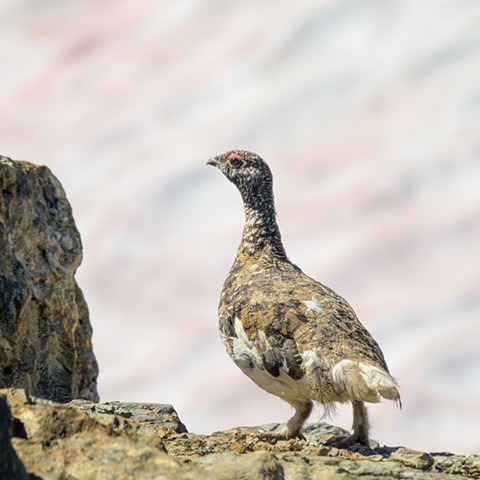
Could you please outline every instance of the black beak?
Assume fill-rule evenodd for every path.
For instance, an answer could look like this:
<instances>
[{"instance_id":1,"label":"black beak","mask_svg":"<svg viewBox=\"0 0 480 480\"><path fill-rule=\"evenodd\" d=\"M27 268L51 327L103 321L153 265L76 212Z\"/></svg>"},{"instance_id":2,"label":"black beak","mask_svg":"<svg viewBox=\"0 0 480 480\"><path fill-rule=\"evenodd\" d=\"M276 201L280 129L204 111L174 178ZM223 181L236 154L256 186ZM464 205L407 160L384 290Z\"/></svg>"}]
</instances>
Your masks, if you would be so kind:
<instances>
[{"instance_id":1,"label":"black beak","mask_svg":"<svg viewBox=\"0 0 480 480\"><path fill-rule=\"evenodd\" d=\"M213 157L209 159L206 164L209 165L216 167L218 167L218 162L217 157Z\"/></svg>"}]
</instances>

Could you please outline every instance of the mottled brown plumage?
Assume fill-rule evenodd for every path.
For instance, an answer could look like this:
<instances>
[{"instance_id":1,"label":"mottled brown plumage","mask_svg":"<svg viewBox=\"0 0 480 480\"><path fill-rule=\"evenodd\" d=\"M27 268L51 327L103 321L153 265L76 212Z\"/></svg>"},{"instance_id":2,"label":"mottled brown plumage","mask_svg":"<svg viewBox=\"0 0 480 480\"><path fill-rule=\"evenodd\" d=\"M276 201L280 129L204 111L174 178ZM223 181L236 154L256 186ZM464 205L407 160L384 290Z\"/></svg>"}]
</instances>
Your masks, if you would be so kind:
<instances>
[{"instance_id":1,"label":"mottled brown plumage","mask_svg":"<svg viewBox=\"0 0 480 480\"><path fill-rule=\"evenodd\" d=\"M295 414L283 429L273 434L280 438L302 437L300 429L312 410L312 401L320 402L328 408L335 402L351 401L353 406L353 435L339 444L347 445L356 442L367 444L369 426L366 408L363 402L377 402L382 397L400 402L396 381L390 375L381 349L359 320L350 305L334 291L306 275L287 258L276 220L272 184L272 176L268 165L256 154L241 150L235 150L210 159L207 164L215 166L240 190L244 204L246 221L237 256L222 289L219 307L219 322L221 338L230 356L243 372L262 388L290 403L295 409Z\"/></svg>"}]
</instances>

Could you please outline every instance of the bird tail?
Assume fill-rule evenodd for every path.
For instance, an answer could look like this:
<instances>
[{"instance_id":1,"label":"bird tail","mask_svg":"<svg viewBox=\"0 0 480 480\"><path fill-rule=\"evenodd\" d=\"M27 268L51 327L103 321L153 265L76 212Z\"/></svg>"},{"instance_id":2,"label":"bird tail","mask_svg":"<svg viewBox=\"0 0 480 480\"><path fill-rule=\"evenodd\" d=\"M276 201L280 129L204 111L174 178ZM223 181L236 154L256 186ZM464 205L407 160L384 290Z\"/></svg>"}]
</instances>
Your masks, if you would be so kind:
<instances>
[{"instance_id":1,"label":"bird tail","mask_svg":"<svg viewBox=\"0 0 480 480\"><path fill-rule=\"evenodd\" d=\"M398 382L387 371L380 367L360 362L356 362L351 360L342 360L332 368L332 376L334 388L337 393L346 399L376 403L380 401L380 397L394 401L401 407L400 395L398 389Z\"/></svg>"}]
</instances>

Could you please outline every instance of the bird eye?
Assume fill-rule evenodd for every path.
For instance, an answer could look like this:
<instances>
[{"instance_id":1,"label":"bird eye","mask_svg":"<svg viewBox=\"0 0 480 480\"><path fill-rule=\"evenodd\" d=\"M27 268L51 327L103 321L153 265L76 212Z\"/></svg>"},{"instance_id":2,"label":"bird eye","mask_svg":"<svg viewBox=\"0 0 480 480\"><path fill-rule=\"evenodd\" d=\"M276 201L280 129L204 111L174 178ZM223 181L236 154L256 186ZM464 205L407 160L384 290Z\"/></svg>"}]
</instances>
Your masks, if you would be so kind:
<instances>
[{"instance_id":1,"label":"bird eye","mask_svg":"<svg viewBox=\"0 0 480 480\"><path fill-rule=\"evenodd\" d=\"M242 166L243 164L243 160L244 160L242 156L238 154L234 153L232 153L228 158L230 163L234 168L238 168Z\"/></svg>"}]
</instances>

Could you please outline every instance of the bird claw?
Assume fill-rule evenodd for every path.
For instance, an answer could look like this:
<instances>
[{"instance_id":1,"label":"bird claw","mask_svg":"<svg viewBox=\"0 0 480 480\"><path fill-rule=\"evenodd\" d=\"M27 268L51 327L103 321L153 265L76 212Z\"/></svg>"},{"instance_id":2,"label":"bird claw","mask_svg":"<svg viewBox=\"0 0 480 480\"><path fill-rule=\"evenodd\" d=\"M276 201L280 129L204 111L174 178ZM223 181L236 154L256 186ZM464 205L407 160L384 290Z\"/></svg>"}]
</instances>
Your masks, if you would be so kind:
<instances>
[{"instance_id":1,"label":"bird claw","mask_svg":"<svg viewBox=\"0 0 480 480\"><path fill-rule=\"evenodd\" d=\"M331 447L340 448L347 448L357 444L369 447L370 446L368 438L366 439L357 434L352 434L352 435L338 439L334 439L327 441L327 445Z\"/></svg>"}]
</instances>

